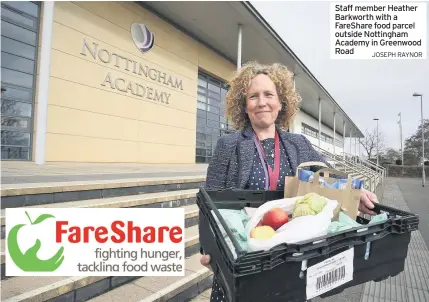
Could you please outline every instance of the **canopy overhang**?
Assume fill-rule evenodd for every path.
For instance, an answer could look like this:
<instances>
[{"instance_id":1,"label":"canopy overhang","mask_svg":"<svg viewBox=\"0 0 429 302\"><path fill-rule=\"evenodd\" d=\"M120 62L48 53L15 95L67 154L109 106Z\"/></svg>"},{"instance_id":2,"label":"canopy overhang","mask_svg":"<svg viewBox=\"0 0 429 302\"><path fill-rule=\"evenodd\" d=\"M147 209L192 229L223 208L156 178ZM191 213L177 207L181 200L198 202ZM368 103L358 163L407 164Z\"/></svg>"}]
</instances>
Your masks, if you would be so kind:
<instances>
[{"instance_id":1,"label":"canopy overhang","mask_svg":"<svg viewBox=\"0 0 429 302\"><path fill-rule=\"evenodd\" d=\"M141 1L140 4L150 11L208 47L232 63L237 65L238 33L238 26L242 26L242 62L255 61L262 63L270 63L279 62L287 66L296 74L295 79L296 87L302 98L300 109L317 120L319 116L319 99L322 99L321 114L321 123L330 128L334 129L334 112L336 112L336 132L345 137L359 138L365 136L329 93L267 22L249 2L235 1L160 1ZM346 126L346 133L344 133L343 122Z\"/></svg>"}]
</instances>

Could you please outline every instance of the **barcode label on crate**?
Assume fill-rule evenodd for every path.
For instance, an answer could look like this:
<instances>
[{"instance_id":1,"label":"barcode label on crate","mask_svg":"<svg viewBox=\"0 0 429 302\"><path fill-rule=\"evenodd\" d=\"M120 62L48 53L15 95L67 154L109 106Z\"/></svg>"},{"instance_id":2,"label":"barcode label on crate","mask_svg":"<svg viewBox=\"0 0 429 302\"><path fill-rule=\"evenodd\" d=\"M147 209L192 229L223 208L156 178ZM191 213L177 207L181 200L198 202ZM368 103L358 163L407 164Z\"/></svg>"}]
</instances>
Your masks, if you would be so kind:
<instances>
[{"instance_id":1,"label":"barcode label on crate","mask_svg":"<svg viewBox=\"0 0 429 302\"><path fill-rule=\"evenodd\" d=\"M317 278L316 290L320 290L322 288L329 286L331 284L336 283L344 279L346 275L345 274L345 265L341 267L330 271L329 272L322 276Z\"/></svg>"},{"instance_id":2,"label":"barcode label on crate","mask_svg":"<svg viewBox=\"0 0 429 302\"><path fill-rule=\"evenodd\" d=\"M329 291L352 280L353 278L353 267L354 249L353 248L325 260L324 261L307 268L307 287L306 289L307 299L311 299Z\"/></svg>"}]
</instances>

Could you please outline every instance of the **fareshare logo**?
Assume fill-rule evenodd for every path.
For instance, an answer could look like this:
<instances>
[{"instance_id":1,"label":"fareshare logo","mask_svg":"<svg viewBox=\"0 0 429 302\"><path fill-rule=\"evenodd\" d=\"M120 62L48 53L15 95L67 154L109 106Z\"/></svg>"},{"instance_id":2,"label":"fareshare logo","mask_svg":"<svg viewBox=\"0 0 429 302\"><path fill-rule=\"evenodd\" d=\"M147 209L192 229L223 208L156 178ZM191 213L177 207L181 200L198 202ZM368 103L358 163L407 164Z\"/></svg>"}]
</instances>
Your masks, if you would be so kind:
<instances>
[{"instance_id":1,"label":"fareshare logo","mask_svg":"<svg viewBox=\"0 0 429 302\"><path fill-rule=\"evenodd\" d=\"M6 276L184 276L185 272L184 264L185 254L184 225L185 215L184 208L31 208L14 208L6 210Z\"/></svg>"},{"instance_id":2,"label":"fareshare logo","mask_svg":"<svg viewBox=\"0 0 429 302\"><path fill-rule=\"evenodd\" d=\"M150 31L146 25L135 23L131 25L131 35L134 42L138 49L143 53L145 53L151 50L154 44L154 34Z\"/></svg>"},{"instance_id":3,"label":"fareshare logo","mask_svg":"<svg viewBox=\"0 0 429 302\"><path fill-rule=\"evenodd\" d=\"M48 259L44 260L40 259L37 254L41 247L41 241L37 238L33 246L23 253L18 242L18 237L19 231L27 224L21 223L15 225L8 233L7 239L8 251L13 262L22 270L26 272L51 272L56 270L62 263L64 259L63 253L64 251L64 247L62 247L57 251L55 255ZM44 222L45 220L55 218L55 216L48 214L42 214L36 218L34 222L31 219L27 211L25 213L30 223L30 226L35 226Z\"/></svg>"}]
</instances>

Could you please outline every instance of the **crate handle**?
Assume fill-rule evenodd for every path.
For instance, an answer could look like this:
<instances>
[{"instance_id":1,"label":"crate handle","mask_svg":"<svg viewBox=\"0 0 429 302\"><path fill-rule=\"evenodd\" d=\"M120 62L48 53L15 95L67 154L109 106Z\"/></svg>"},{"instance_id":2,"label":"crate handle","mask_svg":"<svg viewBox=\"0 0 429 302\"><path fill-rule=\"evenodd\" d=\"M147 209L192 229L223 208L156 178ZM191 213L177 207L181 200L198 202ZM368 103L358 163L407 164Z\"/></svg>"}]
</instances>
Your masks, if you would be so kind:
<instances>
[{"instance_id":1,"label":"crate handle","mask_svg":"<svg viewBox=\"0 0 429 302\"><path fill-rule=\"evenodd\" d=\"M242 248L241 247L238 243L234 235L231 231L230 229L223 218L223 217L218 210L214 205L211 199L207 193L204 187L201 187L200 190L204 196L209 207L209 209L213 211L216 215L219 221L230 238L236 250L237 257L242 252ZM226 246L226 250L230 250L228 246ZM223 246L223 240L221 240ZM209 215L211 214L209 211ZM222 237L224 236L219 236Z\"/></svg>"}]
</instances>

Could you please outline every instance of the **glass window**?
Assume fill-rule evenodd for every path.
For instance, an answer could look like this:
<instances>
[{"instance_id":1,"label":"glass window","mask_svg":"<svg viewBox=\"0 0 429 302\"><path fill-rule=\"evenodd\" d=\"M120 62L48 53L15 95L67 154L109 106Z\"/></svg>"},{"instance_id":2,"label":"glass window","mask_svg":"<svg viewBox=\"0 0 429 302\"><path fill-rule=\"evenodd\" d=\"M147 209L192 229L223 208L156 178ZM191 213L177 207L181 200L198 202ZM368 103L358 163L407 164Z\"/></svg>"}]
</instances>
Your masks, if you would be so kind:
<instances>
[{"instance_id":1,"label":"glass window","mask_svg":"<svg viewBox=\"0 0 429 302\"><path fill-rule=\"evenodd\" d=\"M206 163L206 158L201 156L196 156L196 163Z\"/></svg>"},{"instance_id":2,"label":"glass window","mask_svg":"<svg viewBox=\"0 0 429 302\"><path fill-rule=\"evenodd\" d=\"M200 86L198 86L198 91L199 95L200 93L205 95L207 93L207 89Z\"/></svg>"},{"instance_id":3,"label":"glass window","mask_svg":"<svg viewBox=\"0 0 429 302\"><path fill-rule=\"evenodd\" d=\"M1 134L1 143L2 145L23 146L30 146L30 133L21 132L9 131L3 131L2 129Z\"/></svg>"},{"instance_id":4,"label":"glass window","mask_svg":"<svg viewBox=\"0 0 429 302\"><path fill-rule=\"evenodd\" d=\"M207 110L211 112L215 113L219 115L220 109L216 107L210 106L206 106L208 107Z\"/></svg>"},{"instance_id":5,"label":"glass window","mask_svg":"<svg viewBox=\"0 0 429 302\"><path fill-rule=\"evenodd\" d=\"M32 46L1 36L1 45L2 51L19 56L27 58L32 59L34 60L36 55L36 48Z\"/></svg>"},{"instance_id":6,"label":"glass window","mask_svg":"<svg viewBox=\"0 0 429 302\"><path fill-rule=\"evenodd\" d=\"M207 100L206 96L199 94L197 96L197 100L200 102L206 103L207 101Z\"/></svg>"},{"instance_id":7,"label":"glass window","mask_svg":"<svg viewBox=\"0 0 429 302\"><path fill-rule=\"evenodd\" d=\"M32 105L33 104L28 103L20 102L12 100L2 100L1 107L1 114L3 115L10 116L14 116L31 117Z\"/></svg>"},{"instance_id":8,"label":"glass window","mask_svg":"<svg viewBox=\"0 0 429 302\"><path fill-rule=\"evenodd\" d=\"M205 156L206 154L206 149L202 149L198 148L196 150L196 155L199 156Z\"/></svg>"},{"instance_id":9,"label":"glass window","mask_svg":"<svg viewBox=\"0 0 429 302\"><path fill-rule=\"evenodd\" d=\"M201 164L201 162L208 163L210 160L214 149L218 140L219 136L227 132L220 132L221 121L224 128L230 127L226 123L224 107L225 109L225 99L227 91L225 85L216 79L205 74L200 74L198 79L197 124L197 130L198 128L196 143L197 147L196 162ZM205 148L205 153L203 154L201 150L204 142ZM201 111L205 112L204 117ZM203 139L202 133L205 134Z\"/></svg>"},{"instance_id":10,"label":"glass window","mask_svg":"<svg viewBox=\"0 0 429 302\"><path fill-rule=\"evenodd\" d=\"M197 109L203 110L207 110L207 105L205 103L197 102Z\"/></svg>"},{"instance_id":11,"label":"glass window","mask_svg":"<svg viewBox=\"0 0 429 302\"><path fill-rule=\"evenodd\" d=\"M2 17L3 18L7 20L9 20L18 24L35 30L37 27L36 20L32 19L20 14L14 12L6 8L2 7L1 11Z\"/></svg>"},{"instance_id":12,"label":"glass window","mask_svg":"<svg viewBox=\"0 0 429 302\"><path fill-rule=\"evenodd\" d=\"M27 14L37 18L39 17L39 9L37 4L31 2L23 1L24 2L18 1L3 1L2 4L6 5L19 11L21 11Z\"/></svg>"},{"instance_id":13,"label":"glass window","mask_svg":"<svg viewBox=\"0 0 429 302\"><path fill-rule=\"evenodd\" d=\"M2 91L2 98L6 98L16 100L31 101L32 99L32 94L31 92L27 90L17 89L16 88L5 85L2 85L2 89L5 91Z\"/></svg>"},{"instance_id":14,"label":"glass window","mask_svg":"<svg viewBox=\"0 0 429 302\"><path fill-rule=\"evenodd\" d=\"M33 133L34 86L36 65L37 60L36 56L37 52L38 38L37 31L39 27L39 18L40 2L14 2L10 1L1 3L1 53L1 89L1 128L2 160L31 160Z\"/></svg>"},{"instance_id":15,"label":"glass window","mask_svg":"<svg viewBox=\"0 0 429 302\"><path fill-rule=\"evenodd\" d=\"M206 124L206 119L204 118L197 118L197 125L200 126L205 126Z\"/></svg>"},{"instance_id":16,"label":"glass window","mask_svg":"<svg viewBox=\"0 0 429 302\"><path fill-rule=\"evenodd\" d=\"M19 118L15 117L3 117L5 116L1 117L1 123L2 129L9 128L24 129L28 129L29 127L29 121L26 119Z\"/></svg>"},{"instance_id":17,"label":"glass window","mask_svg":"<svg viewBox=\"0 0 429 302\"><path fill-rule=\"evenodd\" d=\"M211 127L219 129L220 128L220 124L219 121L217 121L207 120L207 124L210 128Z\"/></svg>"},{"instance_id":18,"label":"glass window","mask_svg":"<svg viewBox=\"0 0 429 302\"><path fill-rule=\"evenodd\" d=\"M219 93L220 93L220 87L217 85L215 85L209 82L208 85L208 89L214 92Z\"/></svg>"},{"instance_id":19,"label":"glass window","mask_svg":"<svg viewBox=\"0 0 429 302\"><path fill-rule=\"evenodd\" d=\"M2 67L5 67L10 69L32 74L34 73L34 61L32 60L27 59L10 54L2 52L1 55L1 63Z\"/></svg>"},{"instance_id":20,"label":"glass window","mask_svg":"<svg viewBox=\"0 0 429 302\"><path fill-rule=\"evenodd\" d=\"M197 134L197 141L205 141L206 139L206 134L204 133L202 133L198 131Z\"/></svg>"},{"instance_id":21,"label":"glass window","mask_svg":"<svg viewBox=\"0 0 429 302\"><path fill-rule=\"evenodd\" d=\"M220 100L217 100L209 98L207 102L209 102L207 103L213 106L217 106L216 107L220 108L221 104Z\"/></svg>"},{"instance_id":22,"label":"glass window","mask_svg":"<svg viewBox=\"0 0 429 302\"><path fill-rule=\"evenodd\" d=\"M224 100L225 100L227 91L226 89L222 88L221 91L221 99Z\"/></svg>"},{"instance_id":23,"label":"glass window","mask_svg":"<svg viewBox=\"0 0 429 302\"><path fill-rule=\"evenodd\" d=\"M15 85L20 86L31 88L32 88L33 84L33 76L25 73L19 72L4 68L1 69L2 75L1 73L2 78L2 82L4 82Z\"/></svg>"},{"instance_id":24,"label":"glass window","mask_svg":"<svg viewBox=\"0 0 429 302\"><path fill-rule=\"evenodd\" d=\"M29 148L27 147L18 147L2 146L1 149L1 159L4 160L29 160L30 158Z\"/></svg>"},{"instance_id":25,"label":"glass window","mask_svg":"<svg viewBox=\"0 0 429 302\"><path fill-rule=\"evenodd\" d=\"M207 113L207 119L210 120L215 121L219 121L219 115L214 113L208 112Z\"/></svg>"},{"instance_id":26,"label":"glass window","mask_svg":"<svg viewBox=\"0 0 429 302\"><path fill-rule=\"evenodd\" d=\"M21 42L32 45L36 45L36 33L27 29L2 20L1 23L1 33L2 35Z\"/></svg>"},{"instance_id":27,"label":"glass window","mask_svg":"<svg viewBox=\"0 0 429 302\"><path fill-rule=\"evenodd\" d=\"M216 100L220 102L221 100L220 95L219 93L215 93L211 91L208 92L208 97L212 99Z\"/></svg>"},{"instance_id":28,"label":"glass window","mask_svg":"<svg viewBox=\"0 0 429 302\"><path fill-rule=\"evenodd\" d=\"M204 88L208 87L207 86L207 84L206 80L200 77L198 79L198 85Z\"/></svg>"},{"instance_id":29,"label":"glass window","mask_svg":"<svg viewBox=\"0 0 429 302\"><path fill-rule=\"evenodd\" d=\"M198 109L197 107L197 117L206 118L206 111L201 109Z\"/></svg>"}]
</instances>

